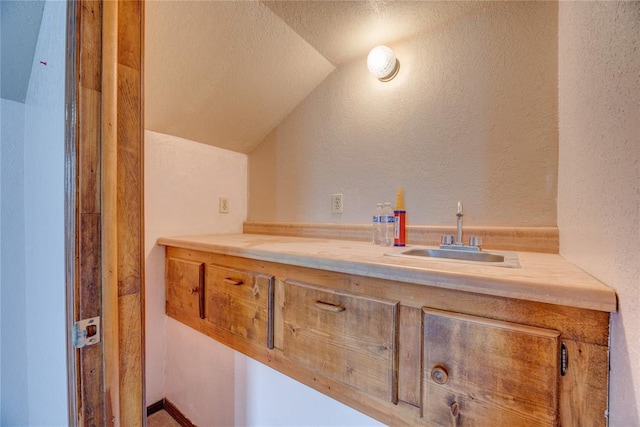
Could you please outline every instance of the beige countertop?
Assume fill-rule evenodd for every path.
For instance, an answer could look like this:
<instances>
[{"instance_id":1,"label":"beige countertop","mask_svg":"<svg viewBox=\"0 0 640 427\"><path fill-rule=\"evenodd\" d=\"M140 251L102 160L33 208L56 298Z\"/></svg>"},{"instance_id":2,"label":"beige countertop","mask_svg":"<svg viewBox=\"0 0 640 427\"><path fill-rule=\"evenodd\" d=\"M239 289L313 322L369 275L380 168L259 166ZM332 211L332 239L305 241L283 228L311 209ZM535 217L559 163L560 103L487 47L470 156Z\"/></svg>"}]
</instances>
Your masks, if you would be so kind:
<instances>
[{"instance_id":1,"label":"beige countertop","mask_svg":"<svg viewBox=\"0 0 640 427\"><path fill-rule=\"evenodd\" d=\"M157 244L299 266L458 290L611 312L616 312L617 302L615 291L567 261L561 255L526 252L517 252L520 268L508 268L449 260L404 258L384 255L420 246L409 245L404 248L374 246L366 242L250 234L211 234L160 238ZM501 253L498 251L490 250L486 252Z\"/></svg>"}]
</instances>

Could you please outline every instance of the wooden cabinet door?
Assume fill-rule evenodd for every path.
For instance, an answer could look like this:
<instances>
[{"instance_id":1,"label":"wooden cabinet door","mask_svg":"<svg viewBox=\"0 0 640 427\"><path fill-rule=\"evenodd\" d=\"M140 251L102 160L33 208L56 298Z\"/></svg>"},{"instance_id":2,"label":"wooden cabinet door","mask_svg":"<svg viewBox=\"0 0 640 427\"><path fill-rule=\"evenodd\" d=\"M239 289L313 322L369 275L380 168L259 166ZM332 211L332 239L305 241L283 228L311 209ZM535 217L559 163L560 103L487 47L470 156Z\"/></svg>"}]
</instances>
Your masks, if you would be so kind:
<instances>
[{"instance_id":1,"label":"wooden cabinet door","mask_svg":"<svg viewBox=\"0 0 640 427\"><path fill-rule=\"evenodd\" d=\"M273 302L274 294L272 277L256 273L209 264L206 268L205 312L207 322L213 326L254 343L273 348Z\"/></svg>"},{"instance_id":2,"label":"wooden cabinet door","mask_svg":"<svg viewBox=\"0 0 640 427\"><path fill-rule=\"evenodd\" d=\"M423 308L423 392L422 405L423 415L428 425L443 426L528 426L557 426L558 415L559 335L557 331L532 327L432 309Z\"/></svg>"},{"instance_id":3,"label":"wooden cabinet door","mask_svg":"<svg viewBox=\"0 0 640 427\"><path fill-rule=\"evenodd\" d=\"M397 403L397 354L396 350L398 303L391 301L290 281L284 281L284 314L283 353L289 359L320 374L347 384L374 396Z\"/></svg>"},{"instance_id":4,"label":"wooden cabinet door","mask_svg":"<svg viewBox=\"0 0 640 427\"><path fill-rule=\"evenodd\" d=\"M170 316L182 321L195 318L204 318L204 263L190 261L174 258L167 258L166 263L166 313Z\"/></svg>"}]
</instances>

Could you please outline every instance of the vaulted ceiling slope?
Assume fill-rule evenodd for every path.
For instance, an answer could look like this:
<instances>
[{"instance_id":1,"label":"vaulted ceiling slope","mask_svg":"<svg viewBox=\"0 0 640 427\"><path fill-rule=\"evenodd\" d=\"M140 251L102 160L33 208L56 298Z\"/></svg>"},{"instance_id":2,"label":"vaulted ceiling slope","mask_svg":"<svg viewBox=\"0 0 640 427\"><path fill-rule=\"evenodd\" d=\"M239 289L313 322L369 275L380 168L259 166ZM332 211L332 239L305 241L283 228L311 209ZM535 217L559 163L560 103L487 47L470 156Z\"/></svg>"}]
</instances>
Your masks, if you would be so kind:
<instances>
[{"instance_id":1,"label":"vaulted ceiling slope","mask_svg":"<svg viewBox=\"0 0 640 427\"><path fill-rule=\"evenodd\" d=\"M281 18L303 38L331 62L337 66L355 59L365 57L372 48L379 44L388 44L412 37L418 34L433 32L461 16L483 6L484 2L472 1L450 1L412 0L408 1L384 0L329 1L323 0L299 1L275 1L263 0L264 4Z\"/></svg>"},{"instance_id":2,"label":"vaulted ceiling slope","mask_svg":"<svg viewBox=\"0 0 640 427\"><path fill-rule=\"evenodd\" d=\"M148 2L146 7L145 86L145 120L147 129L177 136L240 152L248 153L312 90L335 68L328 61L263 4L255 1L217 1L161 2Z\"/></svg>"},{"instance_id":3,"label":"vaulted ceiling slope","mask_svg":"<svg viewBox=\"0 0 640 427\"><path fill-rule=\"evenodd\" d=\"M481 6L485 2L397 1L370 0L366 1L193 1L151 1L146 4L145 80L145 120L147 129L181 137L247 154L314 89L338 66L356 59L364 59L373 46L405 39L420 33L436 31L450 21Z\"/></svg>"},{"instance_id":4,"label":"vaulted ceiling slope","mask_svg":"<svg viewBox=\"0 0 640 427\"><path fill-rule=\"evenodd\" d=\"M44 8L44 1L17 1L1 0L0 5L0 47L1 55L0 60L1 66L0 75L1 97L21 103L25 102L32 66L38 36Z\"/></svg>"}]
</instances>

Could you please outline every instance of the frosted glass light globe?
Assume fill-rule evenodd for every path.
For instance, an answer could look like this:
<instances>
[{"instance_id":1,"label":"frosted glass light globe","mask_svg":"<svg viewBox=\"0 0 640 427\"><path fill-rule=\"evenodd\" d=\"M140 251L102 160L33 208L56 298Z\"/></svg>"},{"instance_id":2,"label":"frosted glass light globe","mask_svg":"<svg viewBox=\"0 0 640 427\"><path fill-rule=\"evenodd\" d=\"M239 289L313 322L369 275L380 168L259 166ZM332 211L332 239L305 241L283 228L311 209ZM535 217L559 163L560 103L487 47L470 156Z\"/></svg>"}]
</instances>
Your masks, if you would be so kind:
<instances>
[{"instance_id":1,"label":"frosted glass light globe","mask_svg":"<svg viewBox=\"0 0 640 427\"><path fill-rule=\"evenodd\" d=\"M373 48L370 52L367 58L367 66L370 72L380 80L383 81L388 81L394 78L397 73L399 68L399 64L393 51L389 47L382 45Z\"/></svg>"}]
</instances>

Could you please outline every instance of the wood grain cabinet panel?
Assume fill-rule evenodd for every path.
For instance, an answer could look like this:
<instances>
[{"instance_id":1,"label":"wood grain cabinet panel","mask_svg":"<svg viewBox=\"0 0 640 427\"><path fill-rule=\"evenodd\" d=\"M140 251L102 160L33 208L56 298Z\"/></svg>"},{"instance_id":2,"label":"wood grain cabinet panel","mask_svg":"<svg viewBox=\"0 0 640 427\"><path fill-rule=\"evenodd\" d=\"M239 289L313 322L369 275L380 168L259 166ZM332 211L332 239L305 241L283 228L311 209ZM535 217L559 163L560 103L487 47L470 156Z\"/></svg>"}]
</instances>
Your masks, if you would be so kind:
<instances>
[{"instance_id":1,"label":"wood grain cabinet panel","mask_svg":"<svg viewBox=\"0 0 640 427\"><path fill-rule=\"evenodd\" d=\"M425 308L423 312L424 339L423 344L423 415L429 426L556 426L558 421L559 335L557 331Z\"/></svg>"},{"instance_id":2,"label":"wood grain cabinet panel","mask_svg":"<svg viewBox=\"0 0 640 427\"><path fill-rule=\"evenodd\" d=\"M397 334L398 302L392 301L291 281L284 281L284 312L283 353L286 358L296 363L313 370L324 376L340 381L368 394L396 403L398 399L397 384Z\"/></svg>"},{"instance_id":3,"label":"wood grain cabinet panel","mask_svg":"<svg viewBox=\"0 0 640 427\"><path fill-rule=\"evenodd\" d=\"M227 268L209 263L206 267L205 284L205 307L206 321L212 326L252 342L273 349L273 277L243 270Z\"/></svg>"},{"instance_id":4,"label":"wood grain cabinet panel","mask_svg":"<svg viewBox=\"0 0 640 427\"><path fill-rule=\"evenodd\" d=\"M514 427L527 426L593 427L606 425L608 372L608 335L609 313L414 284L179 248L167 247L167 314L244 354L389 425L397 426Z\"/></svg>"},{"instance_id":5,"label":"wood grain cabinet panel","mask_svg":"<svg viewBox=\"0 0 640 427\"><path fill-rule=\"evenodd\" d=\"M204 318L204 263L191 261L168 257L166 261L166 314L180 320L196 318Z\"/></svg>"}]
</instances>

